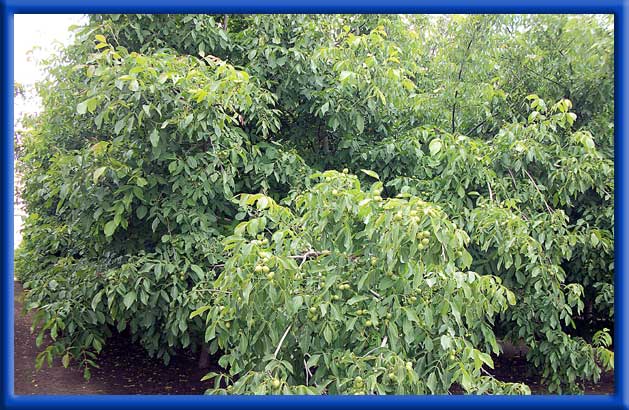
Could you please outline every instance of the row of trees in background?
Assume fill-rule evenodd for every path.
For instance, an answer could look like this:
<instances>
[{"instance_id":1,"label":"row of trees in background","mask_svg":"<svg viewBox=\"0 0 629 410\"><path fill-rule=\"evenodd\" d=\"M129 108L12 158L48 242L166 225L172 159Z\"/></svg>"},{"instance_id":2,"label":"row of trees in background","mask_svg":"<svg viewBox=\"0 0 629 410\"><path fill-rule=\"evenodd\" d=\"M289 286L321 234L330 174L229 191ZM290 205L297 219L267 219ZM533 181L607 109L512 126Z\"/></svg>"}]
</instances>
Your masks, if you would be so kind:
<instances>
[{"instance_id":1,"label":"row of trees in background","mask_svg":"<svg viewBox=\"0 0 629 410\"><path fill-rule=\"evenodd\" d=\"M453 16L399 15L93 15L87 25L76 29L76 42L48 62L49 77L36 87L45 107L40 115L25 120L27 128L16 145L27 213L23 244L16 254L16 273L26 289L26 308L34 310L39 343L48 334L53 341L38 355L39 366L59 356L66 367L73 360L84 367L87 378L96 356L112 333L126 331L151 354L166 361L183 349L219 354L224 373L208 375L211 393L447 394L456 384L469 393L530 393L524 383L505 383L492 376L492 355L500 354L499 340L526 344L531 372L541 376L551 392L579 392L585 380L597 381L603 369L613 368L612 342L614 265L613 22L609 16L493 15Z\"/></svg>"}]
</instances>

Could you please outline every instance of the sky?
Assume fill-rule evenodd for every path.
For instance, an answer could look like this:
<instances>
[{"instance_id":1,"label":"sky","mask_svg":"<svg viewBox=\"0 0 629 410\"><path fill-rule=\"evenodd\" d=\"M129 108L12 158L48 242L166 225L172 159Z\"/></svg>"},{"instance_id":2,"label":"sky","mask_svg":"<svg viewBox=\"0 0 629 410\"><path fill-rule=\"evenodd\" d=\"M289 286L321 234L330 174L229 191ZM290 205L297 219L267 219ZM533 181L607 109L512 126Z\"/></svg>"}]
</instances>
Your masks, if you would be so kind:
<instances>
[{"instance_id":1,"label":"sky","mask_svg":"<svg viewBox=\"0 0 629 410\"><path fill-rule=\"evenodd\" d=\"M79 14L60 14L52 15L30 14L16 14L14 21L14 81L30 88L38 81L44 78L45 72L37 62L53 54L58 47L69 44L73 37L69 27L86 21L86 16ZM14 125L18 128L17 120L23 113L40 111L39 101L36 94L27 99L17 97L14 103Z\"/></svg>"},{"instance_id":2,"label":"sky","mask_svg":"<svg viewBox=\"0 0 629 410\"><path fill-rule=\"evenodd\" d=\"M85 20L85 16L78 14L39 15L35 14L16 14L15 18L14 47L14 75L15 81L25 84L32 84L43 77L42 71L29 56L29 51L37 47L33 57L45 57L54 51L54 46L58 44L67 44L72 40L72 35L68 28L72 25L76 25Z\"/></svg>"}]
</instances>

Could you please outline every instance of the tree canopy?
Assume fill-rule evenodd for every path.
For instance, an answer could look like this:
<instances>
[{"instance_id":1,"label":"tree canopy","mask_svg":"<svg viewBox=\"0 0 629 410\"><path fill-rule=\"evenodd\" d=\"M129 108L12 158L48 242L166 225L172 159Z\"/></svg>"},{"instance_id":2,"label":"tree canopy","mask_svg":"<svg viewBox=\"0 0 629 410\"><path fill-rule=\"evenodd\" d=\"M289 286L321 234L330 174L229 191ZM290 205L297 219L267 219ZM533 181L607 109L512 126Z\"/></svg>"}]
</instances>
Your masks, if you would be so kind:
<instances>
[{"instance_id":1,"label":"tree canopy","mask_svg":"<svg viewBox=\"0 0 629 410\"><path fill-rule=\"evenodd\" d=\"M614 227L613 23L612 16L566 15L92 15L86 25L76 28L75 42L45 63L50 75L36 87L45 107L40 114L24 120L27 129L18 139L18 166L27 216L15 271L27 290L26 307L34 311L39 344L47 334L52 340L38 356L38 366L59 356L66 367L74 360L89 375L93 360L113 333L125 331L151 355L167 361L185 349L219 354L223 373L208 373L208 393L271 394L444 394L459 386L467 393L530 394L525 383L507 383L492 377L493 357L501 352L500 340L526 344L530 371L541 376L552 392L576 392L614 366L610 329L613 325Z\"/></svg>"}]
</instances>

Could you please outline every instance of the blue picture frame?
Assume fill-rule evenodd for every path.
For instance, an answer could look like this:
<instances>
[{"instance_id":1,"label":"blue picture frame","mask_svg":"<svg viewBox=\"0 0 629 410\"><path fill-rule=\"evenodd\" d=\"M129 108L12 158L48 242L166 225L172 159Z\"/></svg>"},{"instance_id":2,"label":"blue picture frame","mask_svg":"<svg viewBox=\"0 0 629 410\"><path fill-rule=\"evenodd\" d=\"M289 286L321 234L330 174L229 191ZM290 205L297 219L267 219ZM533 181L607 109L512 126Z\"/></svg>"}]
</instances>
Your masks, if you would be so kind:
<instances>
[{"instance_id":1,"label":"blue picture frame","mask_svg":"<svg viewBox=\"0 0 629 410\"><path fill-rule=\"evenodd\" d=\"M537 0L479 0L472 2L461 0L417 1L393 0L308 0L298 3L287 0L216 0L210 3L199 0L179 0L170 4L163 0L98 0L87 2L76 0L47 1L39 0L0 0L0 37L2 61L0 69L1 110L0 167L1 176L0 191L1 213L0 267L1 345L0 408L15 409L47 408L52 409L77 409L134 408L161 409L178 407L191 409L255 407L290 408L325 408L354 406L364 408L394 407L407 408L445 408L522 409L526 408L583 409L629 409L629 322L629 282L626 277L628 248L626 235L629 230L624 212L627 208L629 189L624 185L628 180L629 158L626 120L629 116L626 60L628 55L629 0L565 0L559 1ZM14 395L13 269L13 23L15 14L55 13L169 13L199 13L463 13L597 13L614 14L615 34L615 254L615 395L606 396L406 396L262 396L34 396L18 396Z\"/></svg>"}]
</instances>

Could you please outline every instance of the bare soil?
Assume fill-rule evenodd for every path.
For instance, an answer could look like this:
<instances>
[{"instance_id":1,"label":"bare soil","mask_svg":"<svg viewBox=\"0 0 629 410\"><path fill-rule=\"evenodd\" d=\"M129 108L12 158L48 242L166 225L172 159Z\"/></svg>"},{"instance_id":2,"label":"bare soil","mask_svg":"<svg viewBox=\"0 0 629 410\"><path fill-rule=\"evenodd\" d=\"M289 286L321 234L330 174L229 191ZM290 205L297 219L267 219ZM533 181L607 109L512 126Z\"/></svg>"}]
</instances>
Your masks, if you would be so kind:
<instances>
[{"instance_id":1,"label":"bare soil","mask_svg":"<svg viewBox=\"0 0 629 410\"><path fill-rule=\"evenodd\" d=\"M126 335L116 335L109 339L98 358L97 362L100 367L92 370L92 378L88 381L84 380L82 370L75 367L64 368L59 360L54 361L50 368L45 364L39 371L35 371L35 357L40 350L35 343L36 335L30 333L31 315L22 315L21 294L22 288L16 281L14 307L15 313L14 352L15 370L14 377L15 395L81 395L85 394L122 395L200 395L210 386L208 381L204 382L199 381L210 369L198 369L197 358L190 356L178 356L173 358L167 367L161 360L149 358L141 346L131 343Z\"/></svg>"},{"instance_id":2,"label":"bare soil","mask_svg":"<svg viewBox=\"0 0 629 410\"><path fill-rule=\"evenodd\" d=\"M21 301L22 289L19 283L15 281L15 334L14 338L15 352L15 371L14 375L15 395L82 395L86 394L121 395L193 395L202 394L210 386L210 382L199 381L207 372L218 368L216 362L210 363L210 369L199 369L196 357L182 355L174 357L166 367L161 360L149 358L141 346L131 343L126 335L116 335L108 340L97 360L99 368L92 370L92 378L88 381L84 380L82 370L75 367L64 368L58 359L54 362L52 367L45 366L37 372L34 365L36 356L40 350L35 343L36 335L30 333L31 315L23 315ZM491 373L502 381L523 381L529 385L533 394L548 394L545 386L539 383L539 378L526 376L527 366L525 358L521 356L508 358L504 357L495 358L495 368ZM614 373L605 373L598 384L586 384L586 394L614 394Z\"/></svg>"},{"instance_id":3,"label":"bare soil","mask_svg":"<svg viewBox=\"0 0 629 410\"><path fill-rule=\"evenodd\" d=\"M529 386L532 394L540 395L549 394L546 386L540 383L539 377L527 376L527 372L528 364L524 355L510 358L502 356L498 358L494 357L495 367L491 372L497 379L507 382L523 382ZM585 383L585 394L592 395L613 395L615 390L614 383L614 372L605 372L597 384L589 382Z\"/></svg>"}]
</instances>

